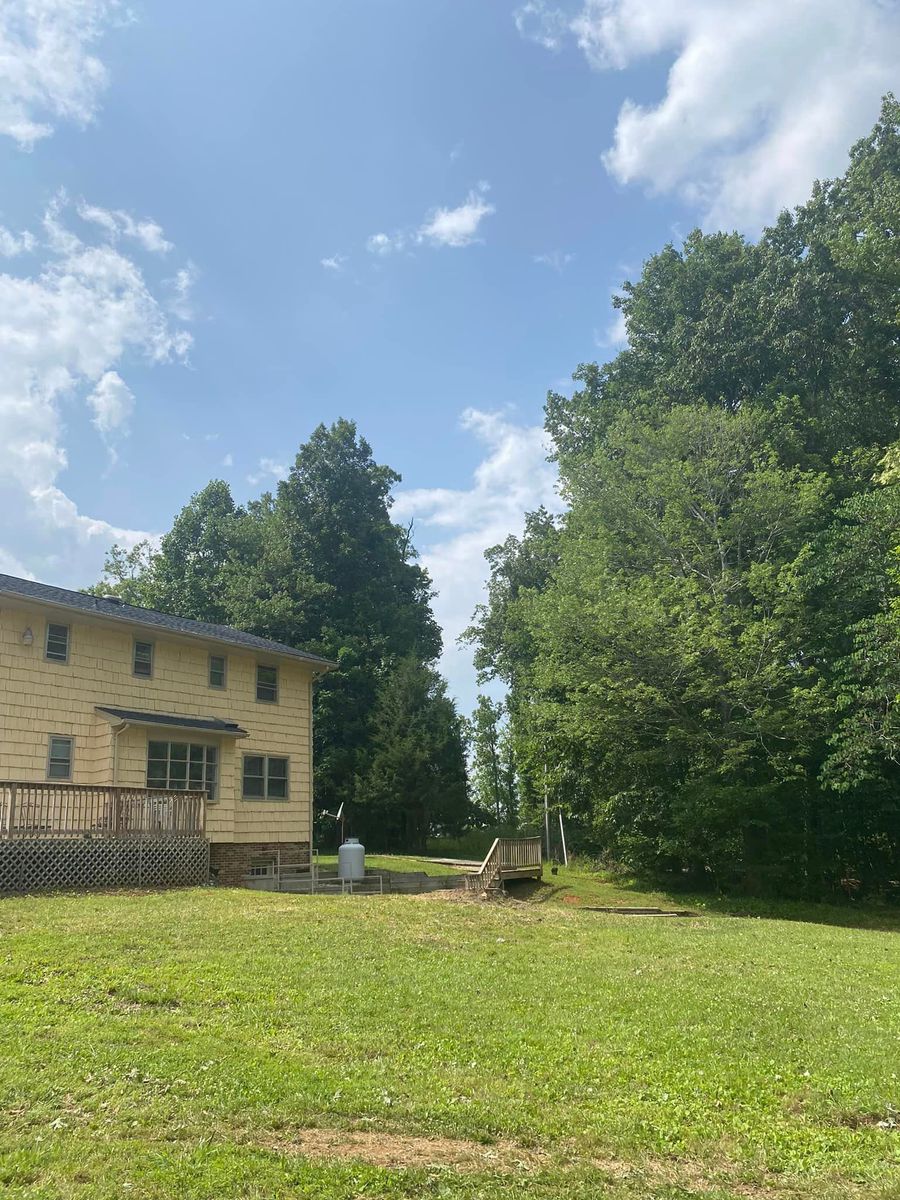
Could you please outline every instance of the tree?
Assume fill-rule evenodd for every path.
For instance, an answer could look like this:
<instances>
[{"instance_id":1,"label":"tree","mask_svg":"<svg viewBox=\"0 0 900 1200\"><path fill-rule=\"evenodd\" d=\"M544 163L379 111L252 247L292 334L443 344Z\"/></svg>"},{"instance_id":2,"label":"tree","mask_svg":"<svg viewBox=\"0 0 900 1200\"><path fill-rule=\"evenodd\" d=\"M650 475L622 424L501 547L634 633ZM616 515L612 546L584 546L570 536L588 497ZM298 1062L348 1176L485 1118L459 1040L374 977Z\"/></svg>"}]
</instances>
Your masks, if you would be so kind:
<instances>
[{"instance_id":1,"label":"tree","mask_svg":"<svg viewBox=\"0 0 900 1200\"><path fill-rule=\"evenodd\" d=\"M476 708L470 723L470 737L472 752L471 773L474 804L486 814L491 814L496 824L516 825L518 818L517 792L511 735L508 725L503 722L504 706L482 694L478 696Z\"/></svg>"},{"instance_id":2,"label":"tree","mask_svg":"<svg viewBox=\"0 0 900 1200\"><path fill-rule=\"evenodd\" d=\"M365 776L359 780L354 815L355 826L368 842L389 850L424 850L427 836L432 830L458 836L470 817L465 760L465 737L463 724L438 674L409 657L400 661L379 689L371 726L371 759ZM404 796L404 804L397 805L397 796Z\"/></svg>"},{"instance_id":3,"label":"tree","mask_svg":"<svg viewBox=\"0 0 900 1200\"><path fill-rule=\"evenodd\" d=\"M225 482L213 481L185 506L155 552L145 546L130 554L114 547L98 591L116 591L128 601L244 629L291 645L307 648L337 662L339 669L322 680L316 688L314 735L316 804L332 811L343 802L363 821L377 744L384 763L388 680L409 680L413 662L429 681L424 691L433 721L430 742L451 809L456 802L465 752L432 668L441 648L440 633L430 608L431 583L416 561L409 530L390 521L390 490L400 477L373 459L371 449L351 421L340 420L329 427L319 426L299 451L290 472L274 494L267 493L243 507L236 506ZM380 782L377 805L398 811L437 812L440 806L424 809L419 785L397 773L390 803ZM445 741L435 750L438 729Z\"/></svg>"},{"instance_id":4,"label":"tree","mask_svg":"<svg viewBox=\"0 0 900 1200\"><path fill-rule=\"evenodd\" d=\"M735 234L691 234L680 249L666 246L618 296L630 342L610 364L580 366L572 396L549 394L546 413L569 511L559 523L532 522L524 538L491 550L489 597L471 630L483 676L504 679L525 810L543 771L593 847L632 868L819 895L850 873L875 889L900 875L895 656L900 657L900 590L894 549L900 541L900 508L876 466L900 434L900 241L900 106L889 96L873 134L854 146L845 176L816 186L810 203L780 219L754 244Z\"/></svg>"}]
</instances>

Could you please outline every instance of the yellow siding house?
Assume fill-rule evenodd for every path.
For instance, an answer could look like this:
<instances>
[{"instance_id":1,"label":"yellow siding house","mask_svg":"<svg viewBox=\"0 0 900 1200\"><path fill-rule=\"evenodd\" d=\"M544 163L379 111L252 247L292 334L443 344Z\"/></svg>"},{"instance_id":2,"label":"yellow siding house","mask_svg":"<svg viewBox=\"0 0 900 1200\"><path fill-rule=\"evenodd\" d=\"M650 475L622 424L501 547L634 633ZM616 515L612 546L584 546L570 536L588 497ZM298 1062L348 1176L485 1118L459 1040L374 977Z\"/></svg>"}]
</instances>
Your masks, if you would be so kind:
<instances>
[{"instance_id":1,"label":"yellow siding house","mask_svg":"<svg viewBox=\"0 0 900 1200\"><path fill-rule=\"evenodd\" d=\"M47 785L58 796L70 785L99 789L149 789L146 794L205 793L204 824L213 875L221 882L238 883L279 856L284 863L304 862L310 848L312 808L311 699L314 678L334 665L313 654L236 630L128 605L113 597L98 597L0 574L0 781Z\"/></svg>"}]
</instances>

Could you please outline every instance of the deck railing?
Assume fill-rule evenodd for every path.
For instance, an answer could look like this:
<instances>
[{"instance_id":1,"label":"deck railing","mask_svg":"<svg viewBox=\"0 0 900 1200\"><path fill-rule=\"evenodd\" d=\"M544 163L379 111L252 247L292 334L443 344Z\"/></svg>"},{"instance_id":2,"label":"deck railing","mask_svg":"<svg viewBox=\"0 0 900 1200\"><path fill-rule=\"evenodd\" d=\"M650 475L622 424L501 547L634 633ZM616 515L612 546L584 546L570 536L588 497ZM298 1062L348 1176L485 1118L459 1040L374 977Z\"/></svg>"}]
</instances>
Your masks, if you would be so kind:
<instances>
[{"instance_id":1,"label":"deck railing","mask_svg":"<svg viewBox=\"0 0 900 1200\"><path fill-rule=\"evenodd\" d=\"M206 793L45 782L0 781L0 840L29 838L54 839L89 837L112 838L162 838L203 834L205 826Z\"/></svg>"},{"instance_id":2,"label":"deck railing","mask_svg":"<svg viewBox=\"0 0 900 1200\"><path fill-rule=\"evenodd\" d=\"M496 838L478 872L466 877L466 888L471 891L489 891L497 888L502 884L505 872L511 874L532 870L539 876L542 868L542 841L540 837L528 837L524 838Z\"/></svg>"}]
</instances>

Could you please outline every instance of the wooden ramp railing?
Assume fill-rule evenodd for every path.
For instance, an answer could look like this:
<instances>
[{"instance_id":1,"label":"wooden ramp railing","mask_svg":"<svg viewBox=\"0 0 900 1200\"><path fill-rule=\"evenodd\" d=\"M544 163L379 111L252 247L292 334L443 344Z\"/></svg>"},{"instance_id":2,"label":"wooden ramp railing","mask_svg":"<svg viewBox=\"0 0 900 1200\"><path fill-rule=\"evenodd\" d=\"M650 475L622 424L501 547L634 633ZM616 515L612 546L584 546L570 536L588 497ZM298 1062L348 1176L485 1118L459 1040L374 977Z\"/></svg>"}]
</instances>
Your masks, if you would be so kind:
<instances>
[{"instance_id":1,"label":"wooden ramp railing","mask_svg":"<svg viewBox=\"0 0 900 1200\"><path fill-rule=\"evenodd\" d=\"M496 838L478 872L466 876L466 886L468 891L481 892L498 891L505 880L534 878L540 880L542 872L542 842L540 837L522 838Z\"/></svg>"},{"instance_id":2,"label":"wooden ramp railing","mask_svg":"<svg viewBox=\"0 0 900 1200\"><path fill-rule=\"evenodd\" d=\"M80 785L46 782L0 781L0 839L59 839L89 836L108 838L165 838L204 834L206 792L172 791L138 788Z\"/></svg>"}]
</instances>

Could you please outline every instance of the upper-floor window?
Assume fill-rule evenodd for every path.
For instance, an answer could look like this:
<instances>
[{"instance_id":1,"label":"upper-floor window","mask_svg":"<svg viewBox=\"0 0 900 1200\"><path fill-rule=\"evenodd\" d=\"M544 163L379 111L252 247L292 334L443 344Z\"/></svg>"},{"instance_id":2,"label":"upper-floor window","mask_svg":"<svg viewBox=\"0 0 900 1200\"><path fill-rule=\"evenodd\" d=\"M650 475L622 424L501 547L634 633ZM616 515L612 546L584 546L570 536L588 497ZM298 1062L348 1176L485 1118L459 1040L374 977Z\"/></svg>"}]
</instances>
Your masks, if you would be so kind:
<instances>
[{"instance_id":1,"label":"upper-floor window","mask_svg":"<svg viewBox=\"0 0 900 1200\"><path fill-rule=\"evenodd\" d=\"M55 662L67 663L69 654L69 640L70 630L68 626L58 624L48 623L46 632L45 655L46 659Z\"/></svg>"},{"instance_id":2,"label":"upper-floor window","mask_svg":"<svg viewBox=\"0 0 900 1200\"><path fill-rule=\"evenodd\" d=\"M278 675L277 668L272 666L257 665L257 679L256 690L257 700L269 702L278 702Z\"/></svg>"},{"instance_id":3,"label":"upper-floor window","mask_svg":"<svg viewBox=\"0 0 900 1200\"><path fill-rule=\"evenodd\" d=\"M209 655L209 686L213 688L225 689L226 684L226 674L227 666L225 656L213 655Z\"/></svg>"},{"instance_id":4,"label":"upper-floor window","mask_svg":"<svg viewBox=\"0 0 900 1200\"><path fill-rule=\"evenodd\" d=\"M51 735L49 739L48 750L47 778L51 780L70 780L72 776L74 738L65 736Z\"/></svg>"},{"instance_id":5,"label":"upper-floor window","mask_svg":"<svg viewBox=\"0 0 900 1200\"><path fill-rule=\"evenodd\" d=\"M142 677L152 677L153 669L153 644L149 642L135 641L133 651L133 674Z\"/></svg>"}]
</instances>

